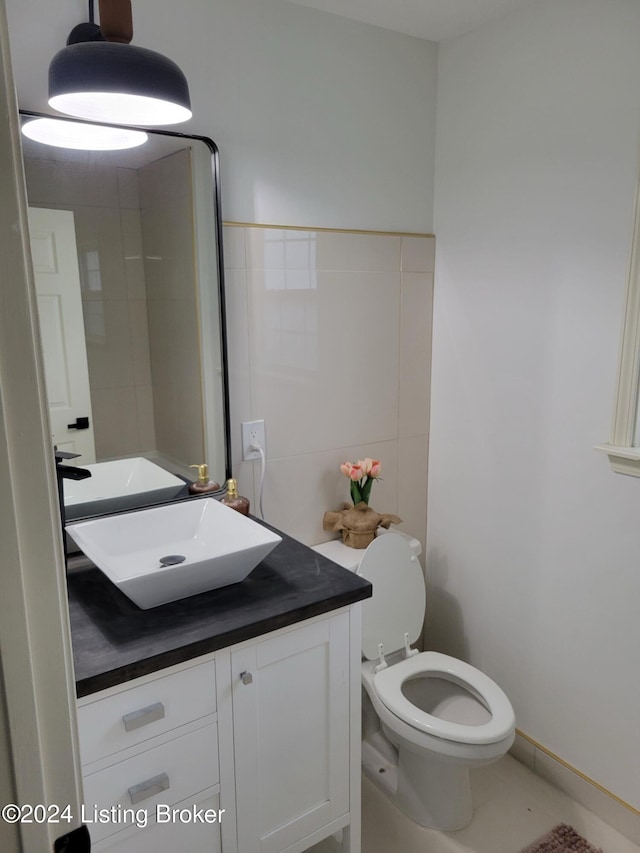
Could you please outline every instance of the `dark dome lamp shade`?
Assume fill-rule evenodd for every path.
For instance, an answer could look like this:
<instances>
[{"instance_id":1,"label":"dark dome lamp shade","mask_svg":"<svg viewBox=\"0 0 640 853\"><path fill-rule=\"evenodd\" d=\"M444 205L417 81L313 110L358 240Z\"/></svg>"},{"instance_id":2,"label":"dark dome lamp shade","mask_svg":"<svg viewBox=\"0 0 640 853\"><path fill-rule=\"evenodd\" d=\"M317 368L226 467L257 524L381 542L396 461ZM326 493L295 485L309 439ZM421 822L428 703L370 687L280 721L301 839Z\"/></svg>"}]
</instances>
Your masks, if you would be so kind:
<instances>
[{"instance_id":1,"label":"dark dome lamp shade","mask_svg":"<svg viewBox=\"0 0 640 853\"><path fill-rule=\"evenodd\" d=\"M132 32L129 3L122 0L101 0L100 7L102 26L101 30L92 23L75 27L70 36L68 46L59 51L52 59L49 70L49 105L60 112L80 118L110 123L147 126L173 124L188 120L191 116L189 89L185 75L175 63L160 53L129 44Z\"/></svg>"}]
</instances>

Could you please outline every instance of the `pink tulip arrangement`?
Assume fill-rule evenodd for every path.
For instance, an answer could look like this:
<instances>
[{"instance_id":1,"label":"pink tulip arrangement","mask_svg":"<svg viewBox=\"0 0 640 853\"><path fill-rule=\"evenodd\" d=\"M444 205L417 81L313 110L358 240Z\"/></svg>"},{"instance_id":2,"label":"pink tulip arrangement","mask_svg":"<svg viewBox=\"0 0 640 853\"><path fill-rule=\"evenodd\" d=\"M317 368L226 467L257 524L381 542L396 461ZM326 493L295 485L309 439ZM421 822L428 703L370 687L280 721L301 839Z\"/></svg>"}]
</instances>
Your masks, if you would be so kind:
<instances>
[{"instance_id":1,"label":"pink tulip arrangement","mask_svg":"<svg viewBox=\"0 0 640 853\"><path fill-rule=\"evenodd\" d=\"M363 502L368 505L371 491L374 481L378 479L381 469L381 461L369 458L363 460L359 460L355 463L345 462L340 465L340 470L350 481L350 493L354 505Z\"/></svg>"}]
</instances>

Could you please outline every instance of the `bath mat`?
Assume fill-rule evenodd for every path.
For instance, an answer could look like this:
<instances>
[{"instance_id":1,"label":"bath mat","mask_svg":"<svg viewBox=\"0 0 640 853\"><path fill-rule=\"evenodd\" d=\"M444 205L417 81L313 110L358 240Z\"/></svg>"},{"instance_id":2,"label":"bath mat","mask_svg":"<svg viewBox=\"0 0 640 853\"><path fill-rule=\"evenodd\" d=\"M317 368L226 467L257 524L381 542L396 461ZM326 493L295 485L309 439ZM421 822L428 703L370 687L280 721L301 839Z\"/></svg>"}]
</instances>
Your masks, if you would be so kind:
<instances>
[{"instance_id":1,"label":"bath mat","mask_svg":"<svg viewBox=\"0 0 640 853\"><path fill-rule=\"evenodd\" d=\"M521 851L521 853L603 853L602 849L597 849L582 837L571 827L565 824L559 824L548 833Z\"/></svg>"}]
</instances>

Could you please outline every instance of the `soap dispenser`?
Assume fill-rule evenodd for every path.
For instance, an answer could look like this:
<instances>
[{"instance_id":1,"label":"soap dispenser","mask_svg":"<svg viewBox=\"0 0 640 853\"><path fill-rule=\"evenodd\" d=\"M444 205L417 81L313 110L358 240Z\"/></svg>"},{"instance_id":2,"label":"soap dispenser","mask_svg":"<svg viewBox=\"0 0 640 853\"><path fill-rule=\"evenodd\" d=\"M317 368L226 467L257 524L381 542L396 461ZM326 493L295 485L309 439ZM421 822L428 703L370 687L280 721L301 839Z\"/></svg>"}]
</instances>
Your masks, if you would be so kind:
<instances>
[{"instance_id":1,"label":"soap dispenser","mask_svg":"<svg viewBox=\"0 0 640 853\"><path fill-rule=\"evenodd\" d=\"M190 468L196 468L198 471L198 480L189 485L189 492L195 494L199 494L217 491L220 490L220 485L217 483L209 479L208 468L208 464L204 463L202 464L194 465L190 465Z\"/></svg>"},{"instance_id":2,"label":"soap dispenser","mask_svg":"<svg viewBox=\"0 0 640 853\"><path fill-rule=\"evenodd\" d=\"M237 480L232 478L227 481L227 492L225 496L221 498L221 502L234 509L244 515L248 515L250 506L249 500L245 497L238 495Z\"/></svg>"}]
</instances>

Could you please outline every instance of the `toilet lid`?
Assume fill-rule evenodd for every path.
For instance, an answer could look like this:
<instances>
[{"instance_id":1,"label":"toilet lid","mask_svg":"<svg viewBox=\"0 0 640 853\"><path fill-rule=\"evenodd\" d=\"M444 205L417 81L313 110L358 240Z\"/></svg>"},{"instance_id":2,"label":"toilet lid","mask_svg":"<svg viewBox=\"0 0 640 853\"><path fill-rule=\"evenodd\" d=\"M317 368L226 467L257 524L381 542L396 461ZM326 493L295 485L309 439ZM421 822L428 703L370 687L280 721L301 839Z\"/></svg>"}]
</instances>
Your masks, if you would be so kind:
<instances>
[{"instance_id":1,"label":"toilet lid","mask_svg":"<svg viewBox=\"0 0 640 853\"><path fill-rule=\"evenodd\" d=\"M363 602L362 617L362 650L365 657L371 661L379 656L379 643L383 644L384 654L390 654L404 647L404 634L409 633L409 643L414 643L420 635L424 618L426 595L422 569L417 557L403 537L391 534L376 538L366 549L357 573L373 584L373 597Z\"/></svg>"},{"instance_id":2,"label":"toilet lid","mask_svg":"<svg viewBox=\"0 0 640 853\"><path fill-rule=\"evenodd\" d=\"M458 659L436 652L423 652L388 667L376 673L373 679L373 686L379 698L391 712L410 725L437 737L457 742L473 744L496 743L510 735L515 728L515 715L509 699L499 686L487 675L469 664ZM480 700L491 714L491 719L480 725L470 725L452 722L430 714L415 705L403 695L402 686L404 682L413 678L430 676L449 679Z\"/></svg>"}]
</instances>

